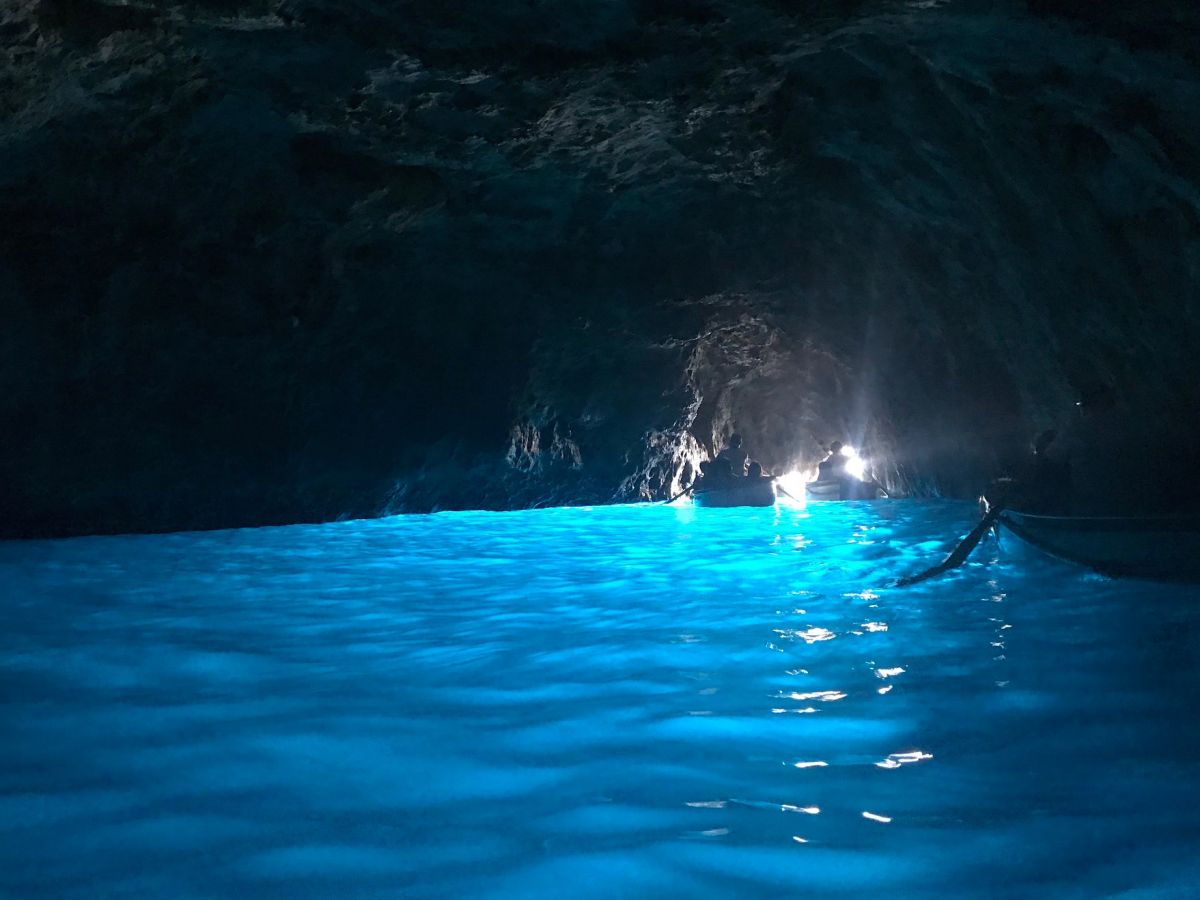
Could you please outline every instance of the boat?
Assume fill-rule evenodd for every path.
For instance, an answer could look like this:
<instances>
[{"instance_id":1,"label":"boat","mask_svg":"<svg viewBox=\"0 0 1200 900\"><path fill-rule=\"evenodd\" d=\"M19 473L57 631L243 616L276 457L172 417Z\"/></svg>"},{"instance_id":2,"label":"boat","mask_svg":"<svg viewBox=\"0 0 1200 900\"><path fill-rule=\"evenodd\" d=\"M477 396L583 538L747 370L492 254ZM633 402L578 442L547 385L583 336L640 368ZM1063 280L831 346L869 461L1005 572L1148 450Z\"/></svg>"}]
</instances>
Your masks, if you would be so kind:
<instances>
[{"instance_id":1,"label":"boat","mask_svg":"<svg viewBox=\"0 0 1200 900\"><path fill-rule=\"evenodd\" d=\"M1083 565L1108 576L1200 583L1200 515L1184 515L1141 517L1073 517L1040 515L1004 510L998 520L1018 537L1046 553L1063 560Z\"/></svg>"},{"instance_id":2,"label":"boat","mask_svg":"<svg viewBox=\"0 0 1200 900\"><path fill-rule=\"evenodd\" d=\"M845 477L841 478L820 479L806 483L805 488L808 499L815 500L869 500L878 499L881 495L878 485L870 481L862 481L855 478Z\"/></svg>"},{"instance_id":3,"label":"boat","mask_svg":"<svg viewBox=\"0 0 1200 900\"><path fill-rule=\"evenodd\" d=\"M713 508L724 507L739 507L743 506L762 507L772 506L776 501L776 488L773 478L736 478L719 486L697 488L693 493L693 501L696 506Z\"/></svg>"}]
</instances>

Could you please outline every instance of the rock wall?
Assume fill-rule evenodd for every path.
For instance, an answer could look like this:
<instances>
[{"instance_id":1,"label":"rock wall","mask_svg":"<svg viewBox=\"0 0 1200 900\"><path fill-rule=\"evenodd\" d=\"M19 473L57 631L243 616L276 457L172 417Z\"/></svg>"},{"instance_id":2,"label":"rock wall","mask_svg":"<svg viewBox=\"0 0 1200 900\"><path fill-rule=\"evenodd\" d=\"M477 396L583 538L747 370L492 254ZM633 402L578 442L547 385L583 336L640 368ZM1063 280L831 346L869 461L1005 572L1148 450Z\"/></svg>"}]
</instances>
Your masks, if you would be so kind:
<instances>
[{"instance_id":1,"label":"rock wall","mask_svg":"<svg viewBox=\"0 0 1200 900\"><path fill-rule=\"evenodd\" d=\"M98 0L15 0L0 10L0 435L0 535L23 535L226 526L448 508L603 502L669 495L734 428L771 469L809 466L834 437L866 445L884 480L900 491L967 494L1070 406L1074 388L1092 379L1116 384L1121 401L1151 416L1196 420L1200 310L1200 107L1195 13L1188 4L1110 15L1068 2L787 3L782 0L616 0L530 5L339 0L213 0L166 5Z\"/></svg>"}]
</instances>

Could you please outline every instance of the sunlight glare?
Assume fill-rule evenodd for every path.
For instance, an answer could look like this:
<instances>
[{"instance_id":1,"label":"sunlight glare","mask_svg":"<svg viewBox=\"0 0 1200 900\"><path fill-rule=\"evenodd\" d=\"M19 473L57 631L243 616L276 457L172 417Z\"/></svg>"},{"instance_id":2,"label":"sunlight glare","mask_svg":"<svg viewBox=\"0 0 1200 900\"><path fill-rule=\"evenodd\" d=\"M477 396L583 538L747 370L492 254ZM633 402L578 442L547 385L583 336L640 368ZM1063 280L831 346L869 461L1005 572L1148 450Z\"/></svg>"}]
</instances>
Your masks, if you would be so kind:
<instances>
[{"instance_id":1,"label":"sunlight glare","mask_svg":"<svg viewBox=\"0 0 1200 900\"><path fill-rule=\"evenodd\" d=\"M782 475L776 476L775 480L778 487L782 489L785 494L781 495L780 502L790 501L792 504L805 505L806 496L805 489L807 483L815 478L815 474L811 471L805 471L794 469Z\"/></svg>"},{"instance_id":2,"label":"sunlight glare","mask_svg":"<svg viewBox=\"0 0 1200 900\"><path fill-rule=\"evenodd\" d=\"M861 481L865 479L865 462L859 455L856 449L848 445L844 445L841 451L847 460L845 468L846 472Z\"/></svg>"}]
</instances>

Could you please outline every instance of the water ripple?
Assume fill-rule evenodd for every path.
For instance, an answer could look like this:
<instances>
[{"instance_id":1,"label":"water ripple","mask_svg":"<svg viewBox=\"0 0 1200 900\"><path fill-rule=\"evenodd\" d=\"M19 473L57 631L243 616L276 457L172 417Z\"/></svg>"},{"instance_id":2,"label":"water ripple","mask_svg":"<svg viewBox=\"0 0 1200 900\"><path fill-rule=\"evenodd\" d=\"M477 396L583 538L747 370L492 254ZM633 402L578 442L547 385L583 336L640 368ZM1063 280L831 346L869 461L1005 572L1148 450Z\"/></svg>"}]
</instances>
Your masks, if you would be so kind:
<instances>
[{"instance_id":1,"label":"water ripple","mask_svg":"<svg viewBox=\"0 0 1200 900\"><path fill-rule=\"evenodd\" d=\"M969 504L899 502L748 511L647 507L448 514L274 529L0 544L0 887L2 895L323 896L547 896L584 881L627 896L764 894L951 896L1102 894L1191 888L1200 878L1191 848L1200 836L1200 726L1192 713L1199 690L1200 611L1187 589L1105 581L1011 545L984 544L964 569L906 590L887 587L893 576L922 567L973 521Z\"/></svg>"}]
</instances>

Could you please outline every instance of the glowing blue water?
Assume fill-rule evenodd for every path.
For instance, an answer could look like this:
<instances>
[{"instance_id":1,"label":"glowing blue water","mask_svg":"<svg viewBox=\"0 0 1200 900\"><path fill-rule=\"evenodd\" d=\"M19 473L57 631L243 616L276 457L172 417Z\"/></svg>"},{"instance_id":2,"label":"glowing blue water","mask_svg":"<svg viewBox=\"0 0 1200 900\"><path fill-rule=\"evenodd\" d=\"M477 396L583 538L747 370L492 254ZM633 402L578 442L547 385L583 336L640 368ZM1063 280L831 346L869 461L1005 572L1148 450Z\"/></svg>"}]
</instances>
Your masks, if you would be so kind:
<instances>
[{"instance_id":1,"label":"glowing blue water","mask_svg":"<svg viewBox=\"0 0 1200 900\"><path fill-rule=\"evenodd\" d=\"M968 504L819 504L806 511L635 507L498 514L458 513L321 526L0 544L0 895L107 896L731 896L1190 896L1200 881L1200 716L1200 607L1190 589L1108 581L1007 543L984 545L969 568L911 589L886 588L889 579L940 559L948 539L974 522Z\"/></svg>"}]
</instances>

